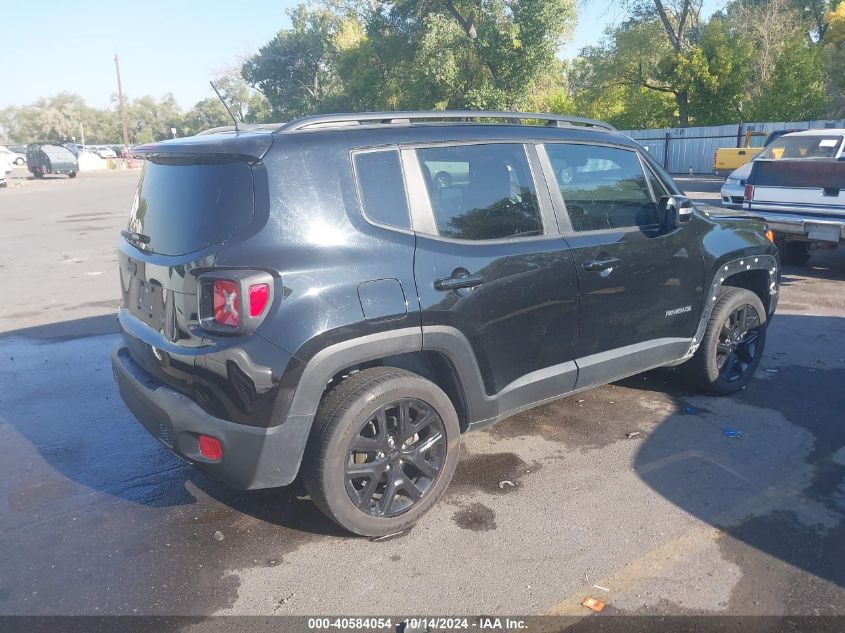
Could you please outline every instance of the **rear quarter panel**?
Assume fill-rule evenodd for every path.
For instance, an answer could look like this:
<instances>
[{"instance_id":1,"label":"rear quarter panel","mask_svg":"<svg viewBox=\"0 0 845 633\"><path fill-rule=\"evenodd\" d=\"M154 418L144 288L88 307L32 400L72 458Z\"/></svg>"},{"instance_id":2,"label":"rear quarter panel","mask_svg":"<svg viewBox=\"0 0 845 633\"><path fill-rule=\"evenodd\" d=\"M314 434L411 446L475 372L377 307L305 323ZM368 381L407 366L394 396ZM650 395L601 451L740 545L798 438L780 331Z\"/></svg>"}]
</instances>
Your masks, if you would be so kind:
<instances>
[{"instance_id":1,"label":"rear quarter panel","mask_svg":"<svg viewBox=\"0 0 845 633\"><path fill-rule=\"evenodd\" d=\"M394 329L420 326L419 307L413 273L414 234L368 224L360 212L349 150L344 142L333 140L312 141L307 134L277 137L272 148L263 158L268 180L262 185L256 184L256 214L261 204L267 207L266 225L249 238L220 248L215 261L215 267L244 267L268 270L278 277L274 303L266 320L256 333L287 351L302 365L326 346L352 338ZM358 288L363 282L395 278L404 293L405 305L401 314L383 315L371 320L365 319Z\"/></svg>"}]
</instances>

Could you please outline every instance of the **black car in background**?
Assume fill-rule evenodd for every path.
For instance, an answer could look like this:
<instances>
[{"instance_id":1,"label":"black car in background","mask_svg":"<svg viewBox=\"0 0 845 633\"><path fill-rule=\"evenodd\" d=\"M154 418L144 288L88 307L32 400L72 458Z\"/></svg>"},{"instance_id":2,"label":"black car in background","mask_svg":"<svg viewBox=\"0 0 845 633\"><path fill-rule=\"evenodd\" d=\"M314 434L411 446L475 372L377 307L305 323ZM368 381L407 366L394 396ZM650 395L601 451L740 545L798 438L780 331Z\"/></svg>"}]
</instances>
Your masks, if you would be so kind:
<instances>
[{"instance_id":1,"label":"black car in background","mask_svg":"<svg viewBox=\"0 0 845 633\"><path fill-rule=\"evenodd\" d=\"M384 112L308 117L282 125L229 129L136 147L147 159L119 249L122 342L113 350L112 366L123 400L150 433L177 455L236 487L250 489L288 485L301 473L312 500L337 523L360 535L386 535L408 528L441 497L455 471L461 434L554 399L657 367L677 364L695 388L719 394L732 394L747 384L759 364L778 295L777 251L761 221L739 212L695 208L641 146L602 122L554 115L495 112Z\"/></svg>"},{"instance_id":2,"label":"black car in background","mask_svg":"<svg viewBox=\"0 0 845 633\"><path fill-rule=\"evenodd\" d=\"M63 146L50 144L33 143L27 146L26 150L27 168L35 178L41 178L47 174L66 174L71 178L75 178L79 170L77 158L71 150Z\"/></svg>"}]
</instances>

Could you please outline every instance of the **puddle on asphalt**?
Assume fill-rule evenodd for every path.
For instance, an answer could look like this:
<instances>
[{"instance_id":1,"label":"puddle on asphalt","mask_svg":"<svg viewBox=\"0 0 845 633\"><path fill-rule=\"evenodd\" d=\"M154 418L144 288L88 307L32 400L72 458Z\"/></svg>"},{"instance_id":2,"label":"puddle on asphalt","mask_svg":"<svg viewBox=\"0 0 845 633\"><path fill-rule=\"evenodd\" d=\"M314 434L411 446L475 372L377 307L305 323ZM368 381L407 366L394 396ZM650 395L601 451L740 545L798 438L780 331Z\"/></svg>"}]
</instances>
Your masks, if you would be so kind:
<instances>
[{"instance_id":1,"label":"puddle on asphalt","mask_svg":"<svg viewBox=\"0 0 845 633\"><path fill-rule=\"evenodd\" d=\"M549 441L563 444L570 448L587 449L597 449L625 439L628 433L635 433L642 438L655 426L677 410L678 405L671 391L675 385L654 374L649 374L632 378L618 384L604 386L580 393L508 418L496 424L486 431L493 439L506 441L515 437L536 436Z\"/></svg>"},{"instance_id":2,"label":"puddle on asphalt","mask_svg":"<svg viewBox=\"0 0 845 633\"><path fill-rule=\"evenodd\" d=\"M484 532L496 529L495 514L494 510L478 502L475 502L462 507L454 513L453 520L460 528L477 532Z\"/></svg>"},{"instance_id":3,"label":"puddle on asphalt","mask_svg":"<svg viewBox=\"0 0 845 633\"><path fill-rule=\"evenodd\" d=\"M521 481L531 473L540 470L541 466L538 462L527 463L514 453L510 452L495 453L461 454L455 474L447 492L447 496L468 494L480 491L492 494L508 494L519 489Z\"/></svg>"}]
</instances>

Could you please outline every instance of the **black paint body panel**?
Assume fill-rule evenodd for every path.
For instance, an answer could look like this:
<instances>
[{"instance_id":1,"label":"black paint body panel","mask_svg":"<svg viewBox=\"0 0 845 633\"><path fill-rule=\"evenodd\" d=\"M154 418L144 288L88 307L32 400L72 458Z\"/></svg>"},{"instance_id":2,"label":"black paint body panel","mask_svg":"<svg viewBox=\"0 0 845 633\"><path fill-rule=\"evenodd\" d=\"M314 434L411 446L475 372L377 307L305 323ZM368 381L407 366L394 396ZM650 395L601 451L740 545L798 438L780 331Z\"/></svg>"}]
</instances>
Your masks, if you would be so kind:
<instances>
[{"instance_id":1,"label":"black paint body panel","mask_svg":"<svg viewBox=\"0 0 845 633\"><path fill-rule=\"evenodd\" d=\"M144 150L154 156L227 156L248 162L254 179L254 215L248 227L204 251L173 257L148 253L122 240L119 246L122 305L119 316L125 342L113 361L133 410L155 435L154 414L137 401L150 397L154 412L168 404L167 419L178 417L179 403L190 402L192 421L184 428L212 430L217 419L231 438L237 425L286 437L286 466L274 474L268 469L253 481L241 466L227 480L241 488L287 484L298 469L311 421L327 384L350 367L424 352L441 359L455 374L468 426L478 426L569 393L685 357L705 315L712 281L724 262L749 255L776 254L776 248L764 238L762 222L748 218L720 218L697 209L690 223L672 231L615 230L577 234L547 226L545 235L524 239L469 243L369 223L360 209L350 153L357 148L412 147L417 143L507 141L528 144L564 140L618 145L639 150L637 143L619 134L584 129L504 125L407 125L395 124L281 133L219 134L153 144ZM226 269L260 271L273 277L272 305L253 333L240 335L211 334L200 325L197 276ZM473 290L436 290L433 281L451 276L458 268L484 278ZM608 254L623 262L607 275L585 271L581 264ZM548 208L545 217L566 211L553 205L544 173L537 172L534 181ZM195 461L185 446L169 447ZM154 381L156 397L140 383ZM144 295L139 289L143 283L156 288ZM683 308L671 319L665 313Z\"/></svg>"}]
</instances>

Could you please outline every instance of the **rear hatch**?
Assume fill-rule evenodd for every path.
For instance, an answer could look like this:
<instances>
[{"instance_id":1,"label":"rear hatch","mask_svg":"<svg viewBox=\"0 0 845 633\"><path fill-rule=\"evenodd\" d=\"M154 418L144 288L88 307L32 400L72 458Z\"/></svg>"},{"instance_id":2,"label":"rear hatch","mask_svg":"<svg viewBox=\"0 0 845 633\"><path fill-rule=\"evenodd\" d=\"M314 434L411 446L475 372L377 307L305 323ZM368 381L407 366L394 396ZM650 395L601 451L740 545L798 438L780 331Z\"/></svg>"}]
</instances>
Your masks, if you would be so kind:
<instances>
[{"instance_id":1,"label":"rear hatch","mask_svg":"<svg viewBox=\"0 0 845 633\"><path fill-rule=\"evenodd\" d=\"M209 342L198 315L198 274L213 268L215 254L231 238L250 227L254 217L253 167L272 142L272 137L264 133L262 142L247 147L235 137L220 139L211 136L188 139L135 148L147 158L132 205L127 226L119 246L119 260L122 300L120 319L125 341L133 359L156 379L188 395L192 395L195 357Z\"/></svg>"},{"instance_id":2,"label":"rear hatch","mask_svg":"<svg viewBox=\"0 0 845 633\"><path fill-rule=\"evenodd\" d=\"M40 147L49 160L51 171L56 172L63 172L78 171L78 165L77 160L73 153L65 147L49 145L44 145Z\"/></svg>"},{"instance_id":3,"label":"rear hatch","mask_svg":"<svg viewBox=\"0 0 845 633\"><path fill-rule=\"evenodd\" d=\"M759 160L754 163L751 174L747 181L746 193L751 209L763 212L818 215L842 218L845 214L845 160L801 158L799 159Z\"/></svg>"}]
</instances>

